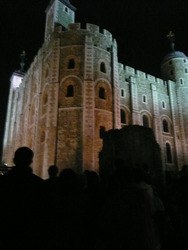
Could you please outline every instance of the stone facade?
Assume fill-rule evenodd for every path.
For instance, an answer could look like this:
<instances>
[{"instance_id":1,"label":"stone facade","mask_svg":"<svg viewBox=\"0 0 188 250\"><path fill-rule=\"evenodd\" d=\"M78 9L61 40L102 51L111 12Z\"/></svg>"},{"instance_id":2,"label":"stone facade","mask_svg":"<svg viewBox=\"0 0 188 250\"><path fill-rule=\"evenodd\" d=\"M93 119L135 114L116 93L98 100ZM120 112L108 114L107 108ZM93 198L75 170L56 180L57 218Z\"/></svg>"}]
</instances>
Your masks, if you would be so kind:
<instances>
[{"instance_id":1,"label":"stone facade","mask_svg":"<svg viewBox=\"0 0 188 250\"><path fill-rule=\"evenodd\" d=\"M101 31L98 26L88 23L84 29L79 23L74 23L74 13L75 9L67 0L53 0L46 11L47 17L46 26L45 41L27 72L14 72L11 82L4 140L3 159L7 164L11 166L14 151L20 146L26 145L32 148L35 154L33 165L34 172L46 179L48 166L56 163L60 169L68 167L73 168L78 172L88 169L98 171L99 165L98 155L102 147L102 132L112 129L118 129L127 125L142 125L152 128L157 141L161 148L163 167L164 171L173 171L180 170L183 164L188 164L187 150L188 146L188 117L187 113L188 101L186 97L188 93L188 76L187 72L188 58L183 54L173 52L173 57L167 56L161 65L164 80L155 77L130 67L118 63L117 44L111 33L106 30ZM22 80L20 84L15 87L14 75ZM70 11L70 22L67 26L67 19ZM56 14L60 15L56 19L52 16ZM66 19L64 25L63 20L64 12ZM57 24L55 20L62 20ZM54 22L49 21L50 17Z\"/></svg>"}]
</instances>

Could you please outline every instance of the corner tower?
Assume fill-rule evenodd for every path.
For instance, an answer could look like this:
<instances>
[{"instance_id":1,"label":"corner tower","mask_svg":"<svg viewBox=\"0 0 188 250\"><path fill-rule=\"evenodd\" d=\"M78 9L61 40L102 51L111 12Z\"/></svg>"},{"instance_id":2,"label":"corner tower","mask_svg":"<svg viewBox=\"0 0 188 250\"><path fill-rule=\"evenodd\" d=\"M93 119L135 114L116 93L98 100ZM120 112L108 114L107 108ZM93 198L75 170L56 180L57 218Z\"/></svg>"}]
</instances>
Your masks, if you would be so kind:
<instances>
[{"instance_id":1,"label":"corner tower","mask_svg":"<svg viewBox=\"0 0 188 250\"><path fill-rule=\"evenodd\" d=\"M55 29L55 26L60 25L64 28L67 29L68 25L75 22L75 14L76 8L71 4L69 0L52 0L48 6L46 10L46 16L45 35L45 42L49 41Z\"/></svg>"},{"instance_id":2,"label":"corner tower","mask_svg":"<svg viewBox=\"0 0 188 250\"><path fill-rule=\"evenodd\" d=\"M183 164L188 164L188 158L187 154L188 150L188 112L187 114L188 106L188 98L187 100L188 92L188 58L183 52L177 51L173 48L175 47L174 35L171 31L167 37L170 41L171 51L165 56L161 65L161 72L163 79L168 81L168 90L170 98L171 108L171 112L173 116L173 128L175 136L175 141L178 166L181 168ZM173 81L171 85L169 80Z\"/></svg>"},{"instance_id":3,"label":"corner tower","mask_svg":"<svg viewBox=\"0 0 188 250\"><path fill-rule=\"evenodd\" d=\"M171 50L164 58L161 65L161 70L162 78L165 80L171 80L176 82L176 85L181 85L181 86L185 85L188 86L188 58L183 52L177 51L174 49L175 45L174 39L174 35L171 31L168 36L167 36L169 40L170 44Z\"/></svg>"}]
</instances>

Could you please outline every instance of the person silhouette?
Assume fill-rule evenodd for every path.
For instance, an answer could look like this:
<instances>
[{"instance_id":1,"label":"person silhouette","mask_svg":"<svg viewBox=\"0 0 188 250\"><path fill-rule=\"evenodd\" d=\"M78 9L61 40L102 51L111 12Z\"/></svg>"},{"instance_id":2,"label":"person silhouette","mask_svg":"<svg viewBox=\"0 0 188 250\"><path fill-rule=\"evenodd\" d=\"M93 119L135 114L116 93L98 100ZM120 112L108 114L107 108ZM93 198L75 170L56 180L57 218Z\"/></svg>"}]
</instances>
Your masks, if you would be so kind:
<instances>
[{"instance_id":1,"label":"person silhouette","mask_svg":"<svg viewBox=\"0 0 188 250\"><path fill-rule=\"evenodd\" d=\"M58 167L55 165L51 165L50 167L49 165L48 171L49 179L48 177L45 181L45 187L46 191L54 196L55 195L59 192L60 185L59 182L58 171Z\"/></svg>"},{"instance_id":2,"label":"person silhouette","mask_svg":"<svg viewBox=\"0 0 188 250\"><path fill-rule=\"evenodd\" d=\"M8 235L4 235L4 239L7 246L11 248L14 243L14 249L34 249L36 244L39 245L42 238L41 232L43 220L44 219L42 213L43 207L43 186L44 180L32 172L32 168L30 166L32 162L34 154L30 148L26 147L19 147L15 152L13 160L15 165L12 170L4 175L3 187L4 193L3 197L4 211L4 217L2 223L5 232L8 231ZM35 236L33 238L33 232L35 232Z\"/></svg>"},{"instance_id":3,"label":"person silhouette","mask_svg":"<svg viewBox=\"0 0 188 250\"><path fill-rule=\"evenodd\" d=\"M55 165L51 165L48 170L48 172L49 178L53 178L57 177L58 173L58 167Z\"/></svg>"}]
</instances>

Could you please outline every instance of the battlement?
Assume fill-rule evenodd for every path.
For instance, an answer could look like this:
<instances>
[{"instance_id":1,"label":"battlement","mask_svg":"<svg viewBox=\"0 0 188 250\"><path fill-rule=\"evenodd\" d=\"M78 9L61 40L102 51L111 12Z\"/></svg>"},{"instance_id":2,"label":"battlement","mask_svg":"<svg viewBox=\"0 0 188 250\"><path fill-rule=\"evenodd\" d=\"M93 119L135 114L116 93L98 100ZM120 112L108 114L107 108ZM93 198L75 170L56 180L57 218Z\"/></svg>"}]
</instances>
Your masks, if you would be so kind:
<instances>
[{"instance_id":1,"label":"battlement","mask_svg":"<svg viewBox=\"0 0 188 250\"><path fill-rule=\"evenodd\" d=\"M118 63L118 66L120 74L128 75L128 76L133 78L131 79L135 79L134 82L136 82L135 80L137 79L142 80L146 79L147 80L151 82L151 83L155 83L161 85L166 86L166 81L162 79L156 77L152 75L151 75L139 70L137 70L134 68L129 66L125 66L121 63Z\"/></svg>"},{"instance_id":2,"label":"battlement","mask_svg":"<svg viewBox=\"0 0 188 250\"><path fill-rule=\"evenodd\" d=\"M108 39L111 41L113 40L113 36L112 35L108 30L104 29L103 28L102 33L100 27L98 25L90 24L91 23L86 23L86 27L85 30L91 32L96 35L99 34L103 35ZM78 31L80 30L84 30L80 23L72 23L68 25L68 30Z\"/></svg>"}]
</instances>

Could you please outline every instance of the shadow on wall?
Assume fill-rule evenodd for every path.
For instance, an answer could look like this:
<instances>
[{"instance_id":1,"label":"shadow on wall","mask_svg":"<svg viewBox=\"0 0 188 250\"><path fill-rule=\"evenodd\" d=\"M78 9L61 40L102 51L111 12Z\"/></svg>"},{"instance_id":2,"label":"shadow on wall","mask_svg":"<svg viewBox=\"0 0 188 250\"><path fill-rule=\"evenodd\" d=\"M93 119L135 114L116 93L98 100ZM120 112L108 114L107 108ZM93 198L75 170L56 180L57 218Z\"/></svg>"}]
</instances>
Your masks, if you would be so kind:
<instances>
[{"instance_id":1,"label":"shadow on wall","mask_svg":"<svg viewBox=\"0 0 188 250\"><path fill-rule=\"evenodd\" d=\"M140 167L145 169L144 170L150 173L151 178L154 183L159 183L164 180L164 174L162 170L161 151L158 143L156 141L152 129L145 127L137 125L129 125L131 126L126 126L121 129L110 130L104 133L103 142L103 146L102 150L99 154L99 172L102 179L108 181L113 177L116 170L114 165L115 159L123 159L125 163L134 168Z\"/></svg>"}]
</instances>

